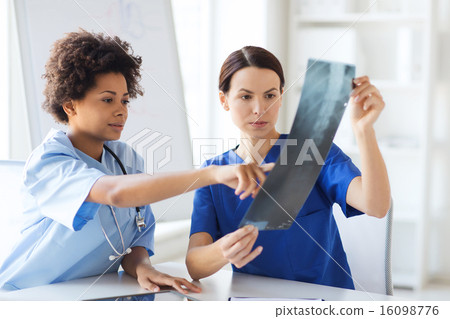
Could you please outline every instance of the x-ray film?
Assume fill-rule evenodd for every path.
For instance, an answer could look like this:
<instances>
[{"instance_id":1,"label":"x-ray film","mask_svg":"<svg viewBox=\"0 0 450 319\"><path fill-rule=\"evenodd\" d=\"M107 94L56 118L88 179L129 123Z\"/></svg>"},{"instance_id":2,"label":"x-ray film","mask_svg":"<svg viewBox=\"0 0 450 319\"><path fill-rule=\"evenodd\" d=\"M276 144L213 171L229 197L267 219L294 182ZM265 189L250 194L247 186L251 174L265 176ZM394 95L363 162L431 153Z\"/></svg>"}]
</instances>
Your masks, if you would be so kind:
<instances>
[{"instance_id":1,"label":"x-ray film","mask_svg":"<svg viewBox=\"0 0 450 319\"><path fill-rule=\"evenodd\" d=\"M287 229L291 226L310 193L318 177L328 153L347 104L353 85L352 81L355 75L355 65L309 59L307 71L297 112L286 144L281 151L280 156L261 189L249 208L241 222L240 227L250 224L254 225L260 230L274 230Z\"/></svg>"}]
</instances>

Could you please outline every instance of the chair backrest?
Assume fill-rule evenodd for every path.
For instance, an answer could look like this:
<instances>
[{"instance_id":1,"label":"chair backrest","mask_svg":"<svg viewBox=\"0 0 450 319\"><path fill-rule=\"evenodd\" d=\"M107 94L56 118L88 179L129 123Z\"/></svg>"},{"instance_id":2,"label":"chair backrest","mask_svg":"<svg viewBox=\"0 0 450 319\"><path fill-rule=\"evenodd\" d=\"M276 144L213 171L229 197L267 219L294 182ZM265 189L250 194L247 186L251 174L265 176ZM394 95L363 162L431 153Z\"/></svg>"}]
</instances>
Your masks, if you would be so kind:
<instances>
[{"instance_id":1,"label":"chair backrest","mask_svg":"<svg viewBox=\"0 0 450 319\"><path fill-rule=\"evenodd\" d=\"M346 218L338 205L334 205L334 214L345 250L356 290L371 292L389 295L393 295L393 290L391 268L391 249L392 227L393 204L385 218L380 219L366 215L357 216L350 218Z\"/></svg>"},{"instance_id":2,"label":"chair backrest","mask_svg":"<svg viewBox=\"0 0 450 319\"><path fill-rule=\"evenodd\" d=\"M8 254L10 250L14 245L19 235L20 228L22 224L22 200L20 195L20 191L22 183L22 175L25 162L19 161L0 160L0 232L0 243L2 243L0 250L0 265Z\"/></svg>"}]
</instances>

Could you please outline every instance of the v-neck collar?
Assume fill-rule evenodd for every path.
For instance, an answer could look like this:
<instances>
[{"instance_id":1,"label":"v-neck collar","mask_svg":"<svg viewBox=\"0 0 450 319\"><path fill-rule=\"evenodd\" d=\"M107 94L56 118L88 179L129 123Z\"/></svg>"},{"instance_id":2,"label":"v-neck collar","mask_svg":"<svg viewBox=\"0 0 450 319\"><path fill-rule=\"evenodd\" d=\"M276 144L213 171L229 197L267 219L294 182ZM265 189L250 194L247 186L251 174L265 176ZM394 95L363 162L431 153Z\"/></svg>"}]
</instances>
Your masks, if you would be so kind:
<instances>
[{"instance_id":1,"label":"v-neck collar","mask_svg":"<svg viewBox=\"0 0 450 319\"><path fill-rule=\"evenodd\" d=\"M284 140L286 139L288 135L286 134L280 134L279 138L277 140L266 155L261 164L261 165L274 162L277 160L280 154L281 149L284 145L285 144ZM239 143L236 147L230 150L230 161L231 163L242 164L246 162L236 153L237 148L241 145Z\"/></svg>"},{"instance_id":2,"label":"v-neck collar","mask_svg":"<svg viewBox=\"0 0 450 319\"><path fill-rule=\"evenodd\" d=\"M107 154L103 154L106 152L104 151L103 150L102 157L101 162L100 162L89 156L83 152L75 148L75 150L77 154L84 162L88 164L89 167L93 167L99 170L108 175L114 175L114 173L106 166L106 162L104 156Z\"/></svg>"}]
</instances>

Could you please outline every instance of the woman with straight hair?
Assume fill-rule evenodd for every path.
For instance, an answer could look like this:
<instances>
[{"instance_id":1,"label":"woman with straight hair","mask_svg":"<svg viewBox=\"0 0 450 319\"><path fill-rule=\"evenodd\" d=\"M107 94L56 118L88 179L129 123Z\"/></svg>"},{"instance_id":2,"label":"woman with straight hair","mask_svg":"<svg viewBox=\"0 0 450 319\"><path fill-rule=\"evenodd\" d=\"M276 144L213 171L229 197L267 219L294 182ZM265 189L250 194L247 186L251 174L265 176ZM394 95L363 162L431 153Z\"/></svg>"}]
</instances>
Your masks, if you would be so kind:
<instances>
[{"instance_id":1,"label":"woman with straight hair","mask_svg":"<svg viewBox=\"0 0 450 319\"><path fill-rule=\"evenodd\" d=\"M198 279L206 277L216 272L228 263L232 264L233 271L252 274L354 289L351 273L332 211L333 204L338 203L347 218L365 213L382 219L390 208L390 186L385 164L378 147L373 125L385 105L378 89L371 84L367 75L354 79L355 88L352 92L348 107L351 121L361 157L361 172L336 144L332 145L318 178L304 205L299 212L294 224L287 230L260 231L251 225L238 229L239 224L252 202L252 197L240 201L231 188L224 185L210 185L198 189L195 194L190 239L186 261L191 278ZM228 151L205 162L202 167L250 162L258 165L276 162L288 135L279 133L275 127L281 106L285 81L281 64L273 54L263 48L247 46L230 54L223 64L219 78L219 98L224 111L229 112L233 122L240 130L240 144ZM296 196L296 190L292 189L292 196Z\"/></svg>"}]
</instances>

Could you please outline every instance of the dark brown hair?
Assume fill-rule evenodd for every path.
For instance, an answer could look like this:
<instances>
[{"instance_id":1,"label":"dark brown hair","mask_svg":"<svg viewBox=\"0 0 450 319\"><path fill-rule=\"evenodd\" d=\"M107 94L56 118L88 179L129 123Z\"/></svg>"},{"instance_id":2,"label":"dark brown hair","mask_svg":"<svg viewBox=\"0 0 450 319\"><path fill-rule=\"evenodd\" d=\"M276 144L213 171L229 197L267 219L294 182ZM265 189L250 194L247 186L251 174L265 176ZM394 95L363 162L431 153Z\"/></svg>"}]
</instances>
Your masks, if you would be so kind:
<instances>
[{"instance_id":1,"label":"dark brown hair","mask_svg":"<svg viewBox=\"0 0 450 319\"><path fill-rule=\"evenodd\" d=\"M223 64L220 72L219 81L219 90L225 93L229 92L231 79L234 74L241 69L252 66L272 70L280 77L280 92L284 86L285 82L282 66L278 59L270 52L263 48L252 46L246 46L241 49L233 52L229 55Z\"/></svg>"},{"instance_id":2,"label":"dark brown hair","mask_svg":"<svg viewBox=\"0 0 450 319\"><path fill-rule=\"evenodd\" d=\"M43 109L50 113L58 122L67 123L69 119L61 106L66 102L83 98L88 90L95 86L95 77L100 74L104 74L112 72L122 74L126 80L127 88L130 98L134 98L138 95L143 95L143 90L139 84L141 76L140 71L142 60L140 56L135 56L130 44L121 40L116 36L112 38L101 33L91 33L81 29L77 32L69 33L54 43L49 59L46 64L43 77L47 82L44 90L45 100L42 105Z\"/></svg>"}]
</instances>

